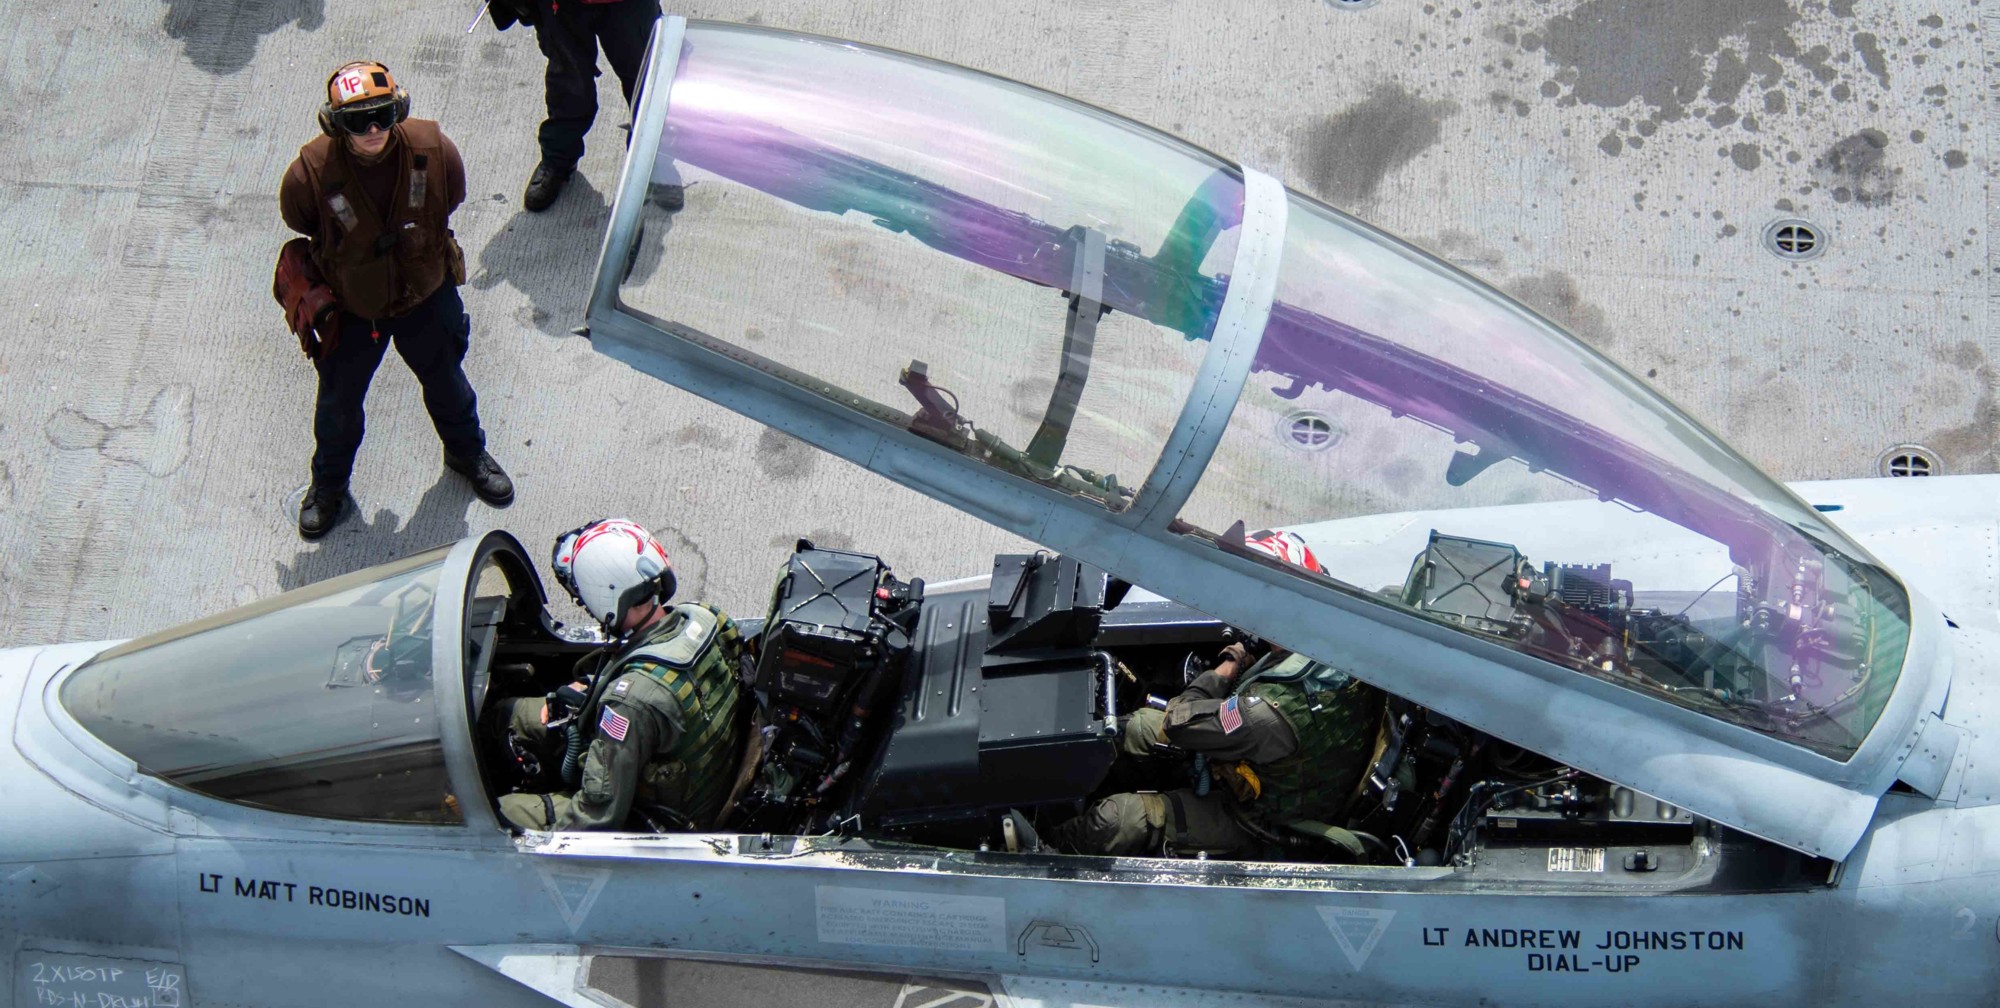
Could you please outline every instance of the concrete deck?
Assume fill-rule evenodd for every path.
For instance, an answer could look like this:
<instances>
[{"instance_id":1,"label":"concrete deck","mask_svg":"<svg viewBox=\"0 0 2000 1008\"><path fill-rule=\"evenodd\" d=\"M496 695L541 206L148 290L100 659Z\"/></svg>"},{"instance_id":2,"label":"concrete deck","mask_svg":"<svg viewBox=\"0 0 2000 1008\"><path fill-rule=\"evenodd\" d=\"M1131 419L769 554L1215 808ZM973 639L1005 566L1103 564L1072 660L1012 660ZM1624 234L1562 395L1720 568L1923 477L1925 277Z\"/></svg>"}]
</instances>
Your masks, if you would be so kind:
<instances>
[{"instance_id":1,"label":"concrete deck","mask_svg":"<svg viewBox=\"0 0 2000 1008\"><path fill-rule=\"evenodd\" d=\"M539 555L554 534L601 514L624 514L658 529L680 568L684 593L756 615L794 538L882 553L906 577L979 573L991 552L1024 545L972 519L609 362L568 331L579 322L622 146L613 78L578 181L548 214L524 213L519 194L534 161L543 61L528 30L465 32L475 5L300 0L103 0L87 5L0 5L0 333L0 645L132 636L488 528L510 528ZM1541 310L1657 386L1784 480L1871 475L1886 445L1922 441L1954 472L1994 472L1998 427L1991 301L1993 79L1989 5L1793 0L1380 0L992 0L893 4L877 0L702 0L671 11L849 37L962 63L1079 97L1231 155L1436 252ZM298 539L291 512L307 477L314 378L269 297L279 175L305 140L326 72L356 56L385 60L464 151L472 194L453 222L468 255L475 346L467 364L496 455L518 480L517 503L490 510L439 465L438 447L406 367L384 363L353 488L361 510L319 544ZM1781 262L1759 240L1769 222L1806 217L1831 236L1827 254L1807 264Z\"/></svg>"}]
</instances>

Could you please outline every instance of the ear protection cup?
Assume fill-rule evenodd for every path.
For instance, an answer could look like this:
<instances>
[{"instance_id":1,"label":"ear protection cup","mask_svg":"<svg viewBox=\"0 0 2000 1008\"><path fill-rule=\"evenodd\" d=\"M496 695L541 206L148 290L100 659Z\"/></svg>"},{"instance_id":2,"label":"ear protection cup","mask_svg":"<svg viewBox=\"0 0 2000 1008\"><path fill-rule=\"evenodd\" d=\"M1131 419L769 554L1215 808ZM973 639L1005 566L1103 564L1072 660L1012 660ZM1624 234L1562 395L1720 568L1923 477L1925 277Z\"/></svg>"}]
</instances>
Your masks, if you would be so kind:
<instances>
[{"instance_id":1,"label":"ear protection cup","mask_svg":"<svg viewBox=\"0 0 2000 1008\"><path fill-rule=\"evenodd\" d=\"M649 579L623 593L620 599L620 612L651 599L656 600L664 605L672 598L677 589L677 577L671 568L658 563L650 556L641 556L637 570Z\"/></svg>"},{"instance_id":2,"label":"ear protection cup","mask_svg":"<svg viewBox=\"0 0 2000 1008\"><path fill-rule=\"evenodd\" d=\"M408 119L411 109L411 98L407 90L394 80L392 73L386 65L377 61L363 61L345 63L330 74L323 87L323 92L331 95L332 84L342 73L354 67L365 66L377 68L380 76L385 82L394 112L394 122L399 124ZM316 118L321 131L327 136L337 138L346 134L332 120L333 105L330 99L320 106Z\"/></svg>"},{"instance_id":3,"label":"ear protection cup","mask_svg":"<svg viewBox=\"0 0 2000 1008\"><path fill-rule=\"evenodd\" d=\"M677 589L677 580L672 570L664 570L660 574L621 593L618 603L618 611L623 614L632 608L650 600L658 601L661 605L666 605Z\"/></svg>"}]
</instances>

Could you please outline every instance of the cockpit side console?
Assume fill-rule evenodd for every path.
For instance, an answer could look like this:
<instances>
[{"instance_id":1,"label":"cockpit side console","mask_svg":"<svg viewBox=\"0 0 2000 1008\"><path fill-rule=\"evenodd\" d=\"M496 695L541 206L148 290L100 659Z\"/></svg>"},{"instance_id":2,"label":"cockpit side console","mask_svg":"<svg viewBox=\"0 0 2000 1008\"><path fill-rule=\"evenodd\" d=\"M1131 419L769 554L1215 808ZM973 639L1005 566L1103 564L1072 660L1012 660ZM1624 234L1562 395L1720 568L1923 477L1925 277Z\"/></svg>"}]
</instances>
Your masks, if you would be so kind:
<instances>
[{"instance_id":1,"label":"cockpit side console","mask_svg":"<svg viewBox=\"0 0 2000 1008\"><path fill-rule=\"evenodd\" d=\"M754 680L766 726L766 755L742 812L747 826L790 832L826 829L857 816L870 827L957 822L976 833L993 810L1074 801L1101 781L1115 756L1111 658L1094 649L1109 580L1103 572L1066 557L1047 554L1000 556L989 586L925 595L920 581L905 585L875 556L812 547L803 541L777 586L761 639Z\"/></svg>"},{"instance_id":2,"label":"cockpit side console","mask_svg":"<svg viewBox=\"0 0 2000 1008\"><path fill-rule=\"evenodd\" d=\"M885 824L963 819L978 824L989 810L1070 801L1088 792L1103 778L1117 752L1107 726L1114 704L1103 692L1111 659L1093 650L1107 581L1104 573L1065 556L998 556L990 587L938 596L928 604L916 631L920 646L909 675L896 728L859 801L864 820Z\"/></svg>"},{"instance_id":3,"label":"cockpit side console","mask_svg":"<svg viewBox=\"0 0 2000 1008\"><path fill-rule=\"evenodd\" d=\"M775 590L756 669L755 685L773 706L816 717L831 717L852 691L858 675L875 664L884 641L877 621L882 621L876 590L888 571L877 557L817 548L802 542Z\"/></svg>"},{"instance_id":4,"label":"cockpit side console","mask_svg":"<svg viewBox=\"0 0 2000 1008\"><path fill-rule=\"evenodd\" d=\"M864 762L881 725L880 715L910 651L910 633L923 602L923 581L900 582L876 556L817 547L801 539L777 584L762 631L750 683L757 693L764 752L754 783L739 808L742 821L761 828L789 829L837 796L856 763Z\"/></svg>"}]
</instances>

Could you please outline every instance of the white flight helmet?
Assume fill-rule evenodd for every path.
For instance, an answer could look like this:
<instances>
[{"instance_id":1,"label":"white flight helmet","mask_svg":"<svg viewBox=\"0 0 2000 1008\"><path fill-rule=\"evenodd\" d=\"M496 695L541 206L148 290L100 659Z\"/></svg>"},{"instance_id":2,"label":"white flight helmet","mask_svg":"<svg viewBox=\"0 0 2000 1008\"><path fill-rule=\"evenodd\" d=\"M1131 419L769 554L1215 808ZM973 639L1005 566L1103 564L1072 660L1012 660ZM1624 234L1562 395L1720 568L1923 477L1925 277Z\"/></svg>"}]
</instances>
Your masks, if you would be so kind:
<instances>
[{"instance_id":1,"label":"white flight helmet","mask_svg":"<svg viewBox=\"0 0 2000 1008\"><path fill-rule=\"evenodd\" d=\"M1247 547L1259 550L1286 562L1297 565L1318 574L1327 574L1326 569L1300 536L1290 531L1263 530L1250 534L1244 542Z\"/></svg>"},{"instance_id":2,"label":"white flight helmet","mask_svg":"<svg viewBox=\"0 0 2000 1008\"><path fill-rule=\"evenodd\" d=\"M609 634L617 635L629 609L651 600L667 601L676 591L676 578L664 547L644 527L624 519L598 519L557 538L550 562L558 582Z\"/></svg>"}]
</instances>

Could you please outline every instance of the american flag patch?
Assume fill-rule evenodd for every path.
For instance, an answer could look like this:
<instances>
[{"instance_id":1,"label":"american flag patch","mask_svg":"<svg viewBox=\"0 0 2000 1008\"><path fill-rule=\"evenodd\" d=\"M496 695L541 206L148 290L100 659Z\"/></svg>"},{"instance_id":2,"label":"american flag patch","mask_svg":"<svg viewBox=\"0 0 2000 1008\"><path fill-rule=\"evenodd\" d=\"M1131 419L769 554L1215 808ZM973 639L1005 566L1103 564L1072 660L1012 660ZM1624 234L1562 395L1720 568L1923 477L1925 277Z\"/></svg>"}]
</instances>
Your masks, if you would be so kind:
<instances>
[{"instance_id":1,"label":"american flag patch","mask_svg":"<svg viewBox=\"0 0 2000 1008\"><path fill-rule=\"evenodd\" d=\"M1225 733L1232 733L1243 725L1243 719L1238 704L1238 698L1232 696L1223 703L1218 711L1220 722Z\"/></svg>"},{"instance_id":2,"label":"american flag patch","mask_svg":"<svg viewBox=\"0 0 2000 1008\"><path fill-rule=\"evenodd\" d=\"M599 727L601 733L621 742L625 739L629 728L629 720L607 706L603 711Z\"/></svg>"}]
</instances>

